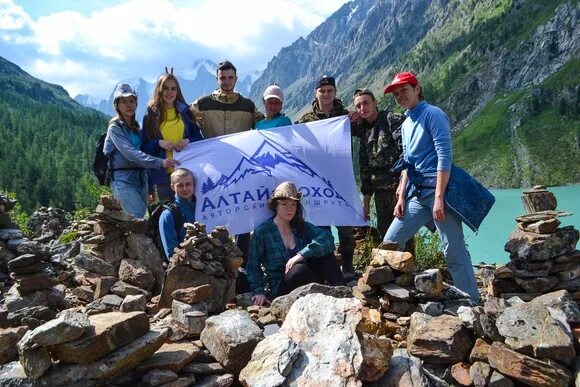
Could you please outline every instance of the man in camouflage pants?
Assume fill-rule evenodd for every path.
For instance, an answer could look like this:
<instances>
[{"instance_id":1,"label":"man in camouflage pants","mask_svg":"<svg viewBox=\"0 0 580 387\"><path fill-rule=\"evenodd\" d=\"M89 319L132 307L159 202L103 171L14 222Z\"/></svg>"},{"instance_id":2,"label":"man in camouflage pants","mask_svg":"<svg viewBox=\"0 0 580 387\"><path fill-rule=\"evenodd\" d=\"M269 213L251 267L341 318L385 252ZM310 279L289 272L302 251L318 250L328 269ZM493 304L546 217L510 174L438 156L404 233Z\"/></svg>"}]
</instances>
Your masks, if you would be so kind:
<instances>
[{"instance_id":1,"label":"man in camouflage pants","mask_svg":"<svg viewBox=\"0 0 580 387\"><path fill-rule=\"evenodd\" d=\"M359 152L360 174L362 185L361 190L364 196L363 212L366 220L370 220L370 201L373 194L375 195L375 206L377 217L377 227L382 239L394 218L393 212L397 201L396 191L399 181L400 172L391 172L392 166L398 161L402 154L401 132L400 127L405 118L402 114L394 113L386 110L378 111L377 102L372 92L366 88L355 92L354 99L354 105L359 117L357 124L357 132L360 136L360 147Z\"/></svg>"}]
</instances>

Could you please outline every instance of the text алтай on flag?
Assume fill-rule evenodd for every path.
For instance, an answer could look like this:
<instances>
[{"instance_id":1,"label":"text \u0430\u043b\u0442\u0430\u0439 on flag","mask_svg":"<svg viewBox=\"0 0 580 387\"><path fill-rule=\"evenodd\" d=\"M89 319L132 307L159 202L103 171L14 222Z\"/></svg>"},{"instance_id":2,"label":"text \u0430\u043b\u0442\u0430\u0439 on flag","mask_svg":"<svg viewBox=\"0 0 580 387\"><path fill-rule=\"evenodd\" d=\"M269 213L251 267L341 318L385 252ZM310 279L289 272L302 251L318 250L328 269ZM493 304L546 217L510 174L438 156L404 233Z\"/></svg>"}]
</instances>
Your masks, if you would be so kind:
<instances>
[{"instance_id":1,"label":"text \u0430\u043b\u0442\u0430\u0439 on flag","mask_svg":"<svg viewBox=\"0 0 580 387\"><path fill-rule=\"evenodd\" d=\"M300 124L266 130L253 130L204 140L189 144L182 152L174 152L174 157L181 162L180 166L192 170L196 180L196 220L206 224L208 231L219 225L225 226L233 234L250 232L273 214L267 207L267 201L275 187L283 181L293 181L303 194L302 204L305 210L305 219L316 225L365 226L360 196L355 181L352 162L351 149L350 123L347 116Z\"/></svg>"}]
</instances>

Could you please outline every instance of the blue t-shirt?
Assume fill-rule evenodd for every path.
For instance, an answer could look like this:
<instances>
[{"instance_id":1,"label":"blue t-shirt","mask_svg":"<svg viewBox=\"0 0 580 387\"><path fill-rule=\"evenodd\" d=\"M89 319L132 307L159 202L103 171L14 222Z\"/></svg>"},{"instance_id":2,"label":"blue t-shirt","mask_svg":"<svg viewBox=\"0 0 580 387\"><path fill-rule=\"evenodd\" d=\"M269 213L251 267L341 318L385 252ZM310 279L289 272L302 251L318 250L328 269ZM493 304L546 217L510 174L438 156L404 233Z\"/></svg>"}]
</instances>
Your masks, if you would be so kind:
<instances>
[{"instance_id":1,"label":"blue t-shirt","mask_svg":"<svg viewBox=\"0 0 580 387\"><path fill-rule=\"evenodd\" d=\"M285 126L292 125L291 121L288 117L283 114L280 114L275 117L270 119L265 119L258 121L255 125L255 129L268 129L272 128Z\"/></svg>"}]
</instances>

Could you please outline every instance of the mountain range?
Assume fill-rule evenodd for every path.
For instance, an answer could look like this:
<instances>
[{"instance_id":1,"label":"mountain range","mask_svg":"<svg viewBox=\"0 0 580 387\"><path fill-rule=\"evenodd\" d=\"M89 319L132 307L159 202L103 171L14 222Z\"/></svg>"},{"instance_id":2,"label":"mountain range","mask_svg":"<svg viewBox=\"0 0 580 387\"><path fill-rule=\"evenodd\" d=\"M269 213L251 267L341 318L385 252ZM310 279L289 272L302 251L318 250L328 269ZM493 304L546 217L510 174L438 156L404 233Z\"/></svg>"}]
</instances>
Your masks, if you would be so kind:
<instances>
[{"instance_id":1,"label":"mountain range","mask_svg":"<svg viewBox=\"0 0 580 387\"><path fill-rule=\"evenodd\" d=\"M396 109L391 96L383 96L382 89L398 71L409 70L418 74L427 101L439 106L449 115L453 127L454 160L489 187L528 187L534 184L559 185L580 182L580 41L579 4L577 0L354 0L346 4L308 35L281 49L260 74L241 75L236 89L249 96L260 106L262 91L273 81L283 88L286 96L285 111L294 120L309 108L313 98L316 79L325 74L336 76L339 96L347 107L352 104L351 96L356 88L367 87L374 91L382 108ZM32 77L14 64L0 57L0 189L14 191L26 210L30 211L41 205L62 207L68 210L93 206L99 192L90 170L96 139L105 129L112 110L112 100L100 101L85 95L72 99L63 88ZM201 59L179 75L182 89L188 102L215 89L214 63ZM140 96L138 119L143 115L153 84L139 77L126 80L136 88ZM82 106L90 105L101 112Z\"/></svg>"},{"instance_id":2,"label":"mountain range","mask_svg":"<svg viewBox=\"0 0 580 387\"><path fill-rule=\"evenodd\" d=\"M205 95L209 94L216 89L216 75L217 64L207 59L199 59L194 62L191 68L181 70L182 74L175 73L183 93L186 102L192 102L199 97ZM146 112L148 102L154 90L156 82L149 82L139 76L134 78L121 80L119 81L130 85L136 90L139 97L139 102L136 114L139 122ZM101 99L86 95L80 94L73 98L84 106L92 108L111 116L115 114L113 106L113 91L112 89L108 99ZM260 75L261 71L253 71L246 73L240 73L236 88L240 92L245 95L249 94L252 84Z\"/></svg>"},{"instance_id":3,"label":"mountain range","mask_svg":"<svg viewBox=\"0 0 580 387\"><path fill-rule=\"evenodd\" d=\"M412 71L418 74L427 101L439 106L450 116L454 133L455 161L490 187L528 187L534 184L556 185L580 182L579 72L580 28L578 1L566 0L357 0L345 4L309 35L280 50L253 85L250 95L255 101L260 99L261 92L274 81L284 89L286 97L284 108L287 114L296 119L309 108L313 99L316 79L325 74L336 76L339 97L347 106L351 105L354 89L366 87L374 91L382 107L395 108L392 97L383 97L382 90L398 71Z\"/></svg>"}]
</instances>

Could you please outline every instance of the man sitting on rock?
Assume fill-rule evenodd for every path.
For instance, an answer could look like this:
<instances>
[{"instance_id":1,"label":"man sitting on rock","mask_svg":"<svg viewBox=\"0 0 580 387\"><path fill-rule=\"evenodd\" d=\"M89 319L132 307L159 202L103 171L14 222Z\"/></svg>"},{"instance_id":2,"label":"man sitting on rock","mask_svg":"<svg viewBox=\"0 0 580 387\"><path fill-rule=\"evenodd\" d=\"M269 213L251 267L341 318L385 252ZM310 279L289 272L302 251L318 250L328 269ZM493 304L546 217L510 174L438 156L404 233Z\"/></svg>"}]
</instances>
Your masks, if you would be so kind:
<instances>
[{"instance_id":1,"label":"man sitting on rock","mask_svg":"<svg viewBox=\"0 0 580 387\"><path fill-rule=\"evenodd\" d=\"M186 223L195 223L195 208L196 202L194 194L195 188L194 176L190 170L183 168L178 168L173 171L170 178L170 187L175 193L175 197L174 202L167 206L160 215L159 220L159 234L167 260L173 253L174 248L185 239L186 229L182 226Z\"/></svg>"}]
</instances>

